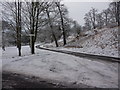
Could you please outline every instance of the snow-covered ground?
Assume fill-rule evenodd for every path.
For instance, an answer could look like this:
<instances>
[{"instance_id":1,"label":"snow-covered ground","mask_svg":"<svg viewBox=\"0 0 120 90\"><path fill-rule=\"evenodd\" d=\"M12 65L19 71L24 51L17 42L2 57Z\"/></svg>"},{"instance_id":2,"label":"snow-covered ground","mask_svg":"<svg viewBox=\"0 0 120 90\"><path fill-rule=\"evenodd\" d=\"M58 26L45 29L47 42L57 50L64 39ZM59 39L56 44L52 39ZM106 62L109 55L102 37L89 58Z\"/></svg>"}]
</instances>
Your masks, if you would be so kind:
<instances>
[{"instance_id":1,"label":"snow-covered ground","mask_svg":"<svg viewBox=\"0 0 120 90\"><path fill-rule=\"evenodd\" d=\"M107 56L118 57L118 28L111 28L106 29L104 31L104 29L98 32L99 33L95 35L90 37L89 39L85 39L87 40L80 42L82 41L77 40L76 42L77 46L78 44L83 48L70 48L65 50L67 50L80 52L84 53L88 53L92 54L101 55Z\"/></svg>"},{"instance_id":2,"label":"snow-covered ground","mask_svg":"<svg viewBox=\"0 0 120 90\"><path fill-rule=\"evenodd\" d=\"M54 52L37 49L36 50L36 54L34 55L30 55L30 51L29 46L23 46L22 49L22 57L18 57L17 55L17 51L16 47L8 47L7 46L6 51L2 51L2 65L3 71L10 71L22 74L40 77L40 78L47 79L56 80L62 82L66 82L79 84L82 83L91 86L103 88L117 88L118 86L118 63L112 63L93 61L86 59L73 56L61 53Z\"/></svg>"},{"instance_id":3,"label":"snow-covered ground","mask_svg":"<svg viewBox=\"0 0 120 90\"><path fill-rule=\"evenodd\" d=\"M39 43L37 44L42 46L41 47L51 48L55 48L56 47L55 42L51 42L53 43ZM67 43L75 39L75 36L74 35L67 37L66 43L67 41ZM62 36L60 40L58 40L59 47L63 46L63 38Z\"/></svg>"},{"instance_id":4,"label":"snow-covered ground","mask_svg":"<svg viewBox=\"0 0 120 90\"><path fill-rule=\"evenodd\" d=\"M116 27L114 28L105 28L97 30L98 29L94 30L90 31L92 32L89 31L85 33L89 34L85 37L80 37L79 39L75 39L74 41L68 43L65 47L53 48L54 49L66 50L71 51L85 53L97 55L109 56L114 57L118 57L118 28ZM93 31L97 32L95 33L93 33ZM44 46L45 48L45 45ZM77 48L78 47L80 48Z\"/></svg>"}]
</instances>

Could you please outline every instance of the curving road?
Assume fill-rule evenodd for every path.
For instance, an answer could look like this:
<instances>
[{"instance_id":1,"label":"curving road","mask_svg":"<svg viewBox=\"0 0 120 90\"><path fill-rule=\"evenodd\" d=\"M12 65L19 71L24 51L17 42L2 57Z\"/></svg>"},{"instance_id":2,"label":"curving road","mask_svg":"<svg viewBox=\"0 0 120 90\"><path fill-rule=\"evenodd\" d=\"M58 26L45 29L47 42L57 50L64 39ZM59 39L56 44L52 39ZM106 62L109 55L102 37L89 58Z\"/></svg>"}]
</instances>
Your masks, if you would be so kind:
<instances>
[{"instance_id":1,"label":"curving road","mask_svg":"<svg viewBox=\"0 0 120 90\"><path fill-rule=\"evenodd\" d=\"M112 62L116 62L120 63L120 58L118 57L119 58L115 57L104 56L98 55L88 54L76 52L69 51L63 50L56 50L45 48L40 47L40 45L37 45L36 48L46 50L57 52L62 53L68 54L80 57L89 59L94 60L99 60Z\"/></svg>"}]
</instances>

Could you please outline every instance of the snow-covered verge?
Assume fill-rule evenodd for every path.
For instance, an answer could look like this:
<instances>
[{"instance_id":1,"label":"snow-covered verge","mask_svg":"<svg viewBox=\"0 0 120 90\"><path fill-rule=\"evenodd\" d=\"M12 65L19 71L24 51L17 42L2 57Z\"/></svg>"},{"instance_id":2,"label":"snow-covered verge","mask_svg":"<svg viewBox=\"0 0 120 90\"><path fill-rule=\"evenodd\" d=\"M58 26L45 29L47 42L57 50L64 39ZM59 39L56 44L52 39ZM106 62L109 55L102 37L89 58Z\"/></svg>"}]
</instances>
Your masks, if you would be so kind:
<instances>
[{"instance_id":1,"label":"snow-covered verge","mask_svg":"<svg viewBox=\"0 0 120 90\"><path fill-rule=\"evenodd\" d=\"M51 42L53 43L41 43L37 44L42 46L41 47L51 48L55 48L56 47L55 42ZM67 43L75 39L75 36L73 35L68 37L67 36L66 41ZM62 36L60 40L58 40L59 47L63 46L63 38Z\"/></svg>"},{"instance_id":2,"label":"snow-covered verge","mask_svg":"<svg viewBox=\"0 0 120 90\"><path fill-rule=\"evenodd\" d=\"M6 48L6 51L3 51L2 56L2 65L3 71L9 71L18 73L28 75L39 77L45 79L58 80L56 81L64 82L80 84L82 83L83 84L95 87L106 88L118 88L118 63L112 63L102 62L94 61L87 59L77 57L61 53L54 52L37 49L36 50L36 54L34 55L30 55L30 53L29 46L23 46L22 49L22 57L18 57L16 53L17 52L16 47L10 47Z\"/></svg>"},{"instance_id":3,"label":"snow-covered verge","mask_svg":"<svg viewBox=\"0 0 120 90\"><path fill-rule=\"evenodd\" d=\"M68 43L65 47L53 48L54 49L66 50L71 51L85 53L97 55L109 56L114 57L118 57L118 28L117 27L113 28L105 28L97 30L98 29L94 30L95 32L94 34L92 29L92 32L87 32L88 35L84 37L78 37L80 38ZM91 33L93 33L93 35L91 35ZM90 36L89 34L90 33Z\"/></svg>"},{"instance_id":4,"label":"snow-covered verge","mask_svg":"<svg viewBox=\"0 0 120 90\"><path fill-rule=\"evenodd\" d=\"M67 48L66 50L75 51L84 53L88 53L92 54L101 55L107 56L118 57L118 28L109 28L104 30L103 29L100 33L97 31L98 33L94 35L83 41L79 40L76 40L74 43L74 47L77 43L77 45L81 46L81 48L69 48L69 49ZM71 45L69 43L68 47Z\"/></svg>"}]
</instances>

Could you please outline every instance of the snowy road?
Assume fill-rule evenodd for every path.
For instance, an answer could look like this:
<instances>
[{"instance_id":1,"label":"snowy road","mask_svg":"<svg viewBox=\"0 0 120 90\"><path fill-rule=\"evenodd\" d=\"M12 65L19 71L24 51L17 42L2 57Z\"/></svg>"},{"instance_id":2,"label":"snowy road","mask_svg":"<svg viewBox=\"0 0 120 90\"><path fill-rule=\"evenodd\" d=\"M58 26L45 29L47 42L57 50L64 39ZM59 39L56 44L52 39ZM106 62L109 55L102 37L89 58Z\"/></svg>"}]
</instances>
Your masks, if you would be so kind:
<instances>
[{"instance_id":1,"label":"snowy road","mask_svg":"<svg viewBox=\"0 0 120 90\"><path fill-rule=\"evenodd\" d=\"M107 88L118 88L118 63L106 63L94 61L87 59L76 57L74 56L61 53L54 52L36 49L36 54L34 55L30 55L30 51L28 46L23 46L22 49L22 56L20 57L17 56L17 52L16 47L10 47L6 48L6 51L2 53L2 65L3 71L7 71L21 74L26 75L38 77L48 80L53 80L59 82L69 83L78 85L78 86L82 84L94 87Z\"/></svg>"},{"instance_id":2,"label":"snowy road","mask_svg":"<svg viewBox=\"0 0 120 90\"><path fill-rule=\"evenodd\" d=\"M72 55L84 58L95 60L99 60L112 62L116 62L120 63L120 58L108 56L96 55L83 53L78 52L74 52L67 50L69 51L65 50L53 49L46 48L40 47L39 45L35 47L37 47L37 48L50 51L58 52Z\"/></svg>"}]
</instances>

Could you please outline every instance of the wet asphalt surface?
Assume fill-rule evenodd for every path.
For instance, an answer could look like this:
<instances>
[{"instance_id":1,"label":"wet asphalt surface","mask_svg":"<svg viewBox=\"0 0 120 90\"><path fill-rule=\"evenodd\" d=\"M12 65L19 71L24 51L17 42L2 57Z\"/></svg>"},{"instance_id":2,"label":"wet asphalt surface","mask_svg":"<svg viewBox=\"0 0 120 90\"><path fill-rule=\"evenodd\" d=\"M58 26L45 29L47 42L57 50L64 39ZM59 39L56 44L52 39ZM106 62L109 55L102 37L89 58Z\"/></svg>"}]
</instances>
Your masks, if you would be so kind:
<instances>
[{"instance_id":1,"label":"wet asphalt surface","mask_svg":"<svg viewBox=\"0 0 120 90\"><path fill-rule=\"evenodd\" d=\"M2 75L2 90L16 90L23 89L21 90L25 89L32 90L30 89L40 90L44 89L55 90L57 89L62 90L81 90L81 88L93 88L93 87L85 85L82 84L78 86L76 85L74 84L76 83L69 84L59 83L55 83L48 81L32 76L27 76L15 73L7 72L3 72Z\"/></svg>"},{"instance_id":2,"label":"wet asphalt surface","mask_svg":"<svg viewBox=\"0 0 120 90\"><path fill-rule=\"evenodd\" d=\"M25 88L29 89L33 89L46 88L63 88L64 86L57 85L50 83L49 83L46 81L39 81L38 78L31 76L33 77L27 76L26 76L14 73L7 72L3 72L2 75L2 89L5 90L10 90L8 89L16 90Z\"/></svg>"}]
</instances>

